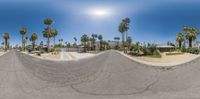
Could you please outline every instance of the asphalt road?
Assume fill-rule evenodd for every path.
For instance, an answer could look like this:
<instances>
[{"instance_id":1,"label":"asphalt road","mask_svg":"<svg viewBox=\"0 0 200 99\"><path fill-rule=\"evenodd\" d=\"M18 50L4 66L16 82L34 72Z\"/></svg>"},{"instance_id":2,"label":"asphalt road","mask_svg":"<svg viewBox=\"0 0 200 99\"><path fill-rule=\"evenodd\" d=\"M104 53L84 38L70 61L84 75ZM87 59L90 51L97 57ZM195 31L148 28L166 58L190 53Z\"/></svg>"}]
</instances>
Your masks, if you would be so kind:
<instances>
[{"instance_id":1,"label":"asphalt road","mask_svg":"<svg viewBox=\"0 0 200 99\"><path fill-rule=\"evenodd\" d=\"M77 61L65 61L59 62L42 60L20 53L12 51L0 57L0 99L200 99L200 60L199 58L188 63L177 66L169 67L153 67L138 63L127 58L114 51L108 51L98 56L90 58Z\"/></svg>"}]
</instances>

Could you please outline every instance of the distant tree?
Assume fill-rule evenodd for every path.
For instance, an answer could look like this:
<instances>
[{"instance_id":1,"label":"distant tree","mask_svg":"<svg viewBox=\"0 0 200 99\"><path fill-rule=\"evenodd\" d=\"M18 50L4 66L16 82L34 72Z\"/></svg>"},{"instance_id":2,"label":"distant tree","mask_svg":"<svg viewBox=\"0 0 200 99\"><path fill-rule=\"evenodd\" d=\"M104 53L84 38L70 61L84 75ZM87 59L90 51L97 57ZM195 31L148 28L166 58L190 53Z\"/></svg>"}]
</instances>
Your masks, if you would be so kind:
<instances>
[{"instance_id":1,"label":"distant tree","mask_svg":"<svg viewBox=\"0 0 200 99\"><path fill-rule=\"evenodd\" d=\"M44 44L42 40L40 43L40 48L43 49Z\"/></svg>"},{"instance_id":2,"label":"distant tree","mask_svg":"<svg viewBox=\"0 0 200 99\"><path fill-rule=\"evenodd\" d=\"M182 42L186 39L184 39L184 35L182 33L178 33L176 37L176 40L179 44L179 48L180 50L182 46Z\"/></svg>"},{"instance_id":3,"label":"distant tree","mask_svg":"<svg viewBox=\"0 0 200 99\"><path fill-rule=\"evenodd\" d=\"M73 38L76 44L77 41L77 38L76 37Z\"/></svg>"},{"instance_id":4,"label":"distant tree","mask_svg":"<svg viewBox=\"0 0 200 99\"><path fill-rule=\"evenodd\" d=\"M62 45L63 39L59 39L60 46L62 47Z\"/></svg>"},{"instance_id":5,"label":"distant tree","mask_svg":"<svg viewBox=\"0 0 200 99\"><path fill-rule=\"evenodd\" d=\"M33 33L30 38L30 41L32 41L32 49L34 52L35 48L35 42L38 38L38 37L37 33Z\"/></svg>"},{"instance_id":6,"label":"distant tree","mask_svg":"<svg viewBox=\"0 0 200 99\"><path fill-rule=\"evenodd\" d=\"M116 44L115 49L117 49L117 51L120 47L119 43L120 39L120 37L114 37L114 39L117 43L117 46Z\"/></svg>"},{"instance_id":7,"label":"distant tree","mask_svg":"<svg viewBox=\"0 0 200 99\"><path fill-rule=\"evenodd\" d=\"M5 32L3 36L3 37L5 41L5 51L7 51L8 47L9 46L8 41L10 38L10 36L8 32Z\"/></svg>"},{"instance_id":8,"label":"distant tree","mask_svg":"<svg viewBox=\"0 0 200 99\"><path fill-rule=\"evenodd\" d=\"M83 36L82 34L81 41L82 43L83 41L84 51L85 52L87 52L86 48L87 50L87 44L89 40L89 38L85 33Z\"/></svg>"},{"instance_id":9,"label":"distant tree","mask_svg":"<svg viewBox=\"0 0 200 99\"><path fill-rule=\"evenodd\" d=\"M23 27L19 30L19 31L22 36L22 51L25 51L25 42L24 44L25 41L24 36L27 32L27 28Z\"/></svg>"},{"instance_id":10,"label":"distant tree","mask_svg":"<svg viewBox=\"0 0 200 99\"><path fill-rule=\"evenodd\" d=\"M68 42L65 42L65 46L67 47Z\"/></svg>"},{"instance_id":11,"label":"distant tree","mask_svg":"<svg viewBox=\"0 0 200 99\"><path fill-rule=\"evenodd\" d=\"M114 37L115 42L116 41L119 41L120 39L120 37Z\"/></svg>"}]
</instances>

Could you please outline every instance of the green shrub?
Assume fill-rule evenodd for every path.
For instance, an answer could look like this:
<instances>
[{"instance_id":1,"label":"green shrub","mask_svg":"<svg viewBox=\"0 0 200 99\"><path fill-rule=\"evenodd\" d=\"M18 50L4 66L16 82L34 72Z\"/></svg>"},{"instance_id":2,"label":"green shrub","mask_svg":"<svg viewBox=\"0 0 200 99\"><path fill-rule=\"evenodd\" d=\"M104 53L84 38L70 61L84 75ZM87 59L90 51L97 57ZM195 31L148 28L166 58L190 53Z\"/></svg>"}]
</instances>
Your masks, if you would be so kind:
<instances>
[{"instance_id":1,"label":"green shrub","mask_svg":"<svg viewBox=\"0 0 200 99\"><path fill-rule=\"evenodd\" d=\"M156 56L161 57L161 54L159 50L158 49L153 52L153 56Z\"/></svg>"},{"instance_id":2,"label":"green shrub","mask_svg":"<svg viewBox=\"0 0 200 99\"><path fill-rule=\"evenodd\" d=\"M181 48L181 52L187 52L187 49L184 43Z\"/></svg>"},{"instance_id":3,"label":"green shrub","mask_svg":"<svg viewBox=\"0 0 200 99\"><path fill-rule=\"evenodd\" d=\"M140 50L135 50L137 51L132 51L127 54L129 54L135 56L141 56L145 54Z\"/></svg>"},{"instance_id":4,"label":"green shrub","mask_svg":"<svg viewBox=\"0 0 200 99\"><path fill-rule=\"evenodd\" d=\"M153 55L161 55L159 50L155 50L153 53Z\"/></svg>"},{"instance_id":5,"label":"green shrub","mask_svg":"<svg viewBox=\"0 0 200 99\"><path fill-rule=\"evenodd\" d=\"M156 45L154 44L148 44L148 46L147 47L143 47L143 51L145 55L153 55L153 53L156 49Z\"/></svg>"},{"instance_id":6,"label":"green shrub","mask_svg":"<svg viewBox=\"0 0 200 99\"><path fill-rule=\"evenodd\" d=\"M200 51L199 48L195 47L191 48L189 48L186 50L188 53L195 54L199 54Z\"/></svg>"}]
</instances>

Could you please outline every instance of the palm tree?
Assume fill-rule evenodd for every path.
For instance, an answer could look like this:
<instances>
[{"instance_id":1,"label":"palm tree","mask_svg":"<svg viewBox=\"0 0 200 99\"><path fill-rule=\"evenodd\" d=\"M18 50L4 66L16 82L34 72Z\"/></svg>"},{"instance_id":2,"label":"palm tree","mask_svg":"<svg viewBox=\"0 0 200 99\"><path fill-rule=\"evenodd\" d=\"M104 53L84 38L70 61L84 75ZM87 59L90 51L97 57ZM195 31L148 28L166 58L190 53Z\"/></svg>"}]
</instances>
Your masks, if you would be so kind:
<instances>
[{"instance_id":1,"label":"palm tree","mask_svg":"<svg viewBox=\"0 0 200 99\"><path fill-rule=\"evenodd\" d=\"M55 46L55 38L58 34L58 32L55 28L53 31L52 29L52 35L54 39L54 48Z\"/></svg>"},{"instance_id":2,"label":"palm tree","mask_svg":"<svg viewBox=\"0 0 200 99\"><path fill-rule=\"evenodd\" d=\"M199 33L199 30L195 28L189 28L188 26L184 26L183 29L186 34L185 37L189 42L189 47L192 47L192 41L194 41Z\"/></svg>"},{"instance_id":3,"label":"palm tree","mask_svg":"<svg viewBox=\"0 0 200 99\"><path fill-rule=\"evenodd\" d=\"M59 39L59 42L62 48L62 45L63 39Z\"/></svg>"},{"instance_id":4,"label":"palm tree","mask_svg":"<svg viewBox=\"0 0 200 99\"><path fill-rule=\"evenodd\" d=\"M88 40L89 42L89 38L85 33L83 36L82 34L81 41L82 43L83 41L84 48L84 52L87 52L86 48L87 46Z\"/></svg>"},{"instance_id":5,"label":"palm tree","mask_svg":"<svg viewBox=\"0 0 200 99\"><path fill-rule=\"evenodd\" d=\"M122 43L124 46L124 32L125 34L124 22L121 22L118 28L118 30L122 35Z\"/></svg>"},{"instance_id":6,"label":"palm tree","mask_svg":"<svg viewBox=\"0 0 200 99\"><path fill-rule=\"evenodd\" d=\"M10 38L10 36L8 32L5 32L3 36L3 37L5 41L4 45L5 43L5 51L7 51L8 45L8 41Z\"/></svg>"},{"instance_id":7,"label":"palm tree","mask_svg":"<svg viewBox=\"0 0 200 99\"><path fill-rule=\"evenodd\" d=\"M69 42L65 42L66 48L68 43Z\"/></svg>"},{"instance_id":8,"label":"palm tree","mask_svg":"<svg viewBox=\"0 0 200 99\"><path fill-rule=\"evenodd\" d=\"M182 42L186 39L184 39L184 35L182 33L178 33L176 37L176 40L179 44L179 48L180 50L182 46Z\"/></svg>"},{"instance_id":9,"label":"palm tree","mask_svg":"<svg viewBox=\"0 0 200 99\"><path fill-rule=\"evenodd\" d=\"M100 42L100 50L102 50L103 38L103 36L101 35L99 35L98 38Z\"/></svg>"},{"instance_id":10,"label":"palm tree","mask_svg":"<svg viewBox=\"0 0 200 99\"><path fill-rule=\"evenodd\" d=\"M32 41L32 49L34 52L35 48L35 42L38 38L38 37L37 33L33 33L30 38L30 41Z\"/></svg>"},{"instance_id":11,"label":"palm tree","mask_svg":"<svg viewBox=\"0 0 200 99\"><path fill-rule=\"evenodd\" d=\"M47 38L47 44L48 42L47 47L47 52L51 51L50 50L50 38L52 37L52 33L50 28L45 28L45 30L43 32L43 37Z\"/></svg>"},{"instance_id":12,"label":"palm tree","mask_svg":"<svg viewBox=\"0 0 200 99\"><path fill-rule=\"evenodd\" d=\"M47 37L47 44L48 42L47 46L47 50L49 53L50 49L50 39L53 35L52 31L53 31L50 26L53 24L53 20L50 18L46 18L46 20L45 18L43 22L46 26L47 24L47 28L45 28L44 32L43 30L43 35L46 39Z\"/></svg>"},{"instance_id":13,"label":"palm tree","mask_svg":"<svg viewBox=\"0 0 200 99\"><path fill-rule=\"evenodd\" d=\"M24 36L27 32L27 28L23 27L22 27L19 32L20 32L20 33L22 36L22 51L25 51L25 45L24 40Z\"/></svg>"},{"instance_id":14,"label":"palm tree","mask_svg":"<svg viewBox=\"0 0 200 99\"><path fill-rule=\"evenodd\" d=\"M26 36L24 42L24 46L26 50L26 45L28 41L28 36Z\"/></svg>"},{"instance_id":15,"label":"palm tree","mask_svg":"<svg viewBox=\"0 0 200 99\"><path fill-rule=\"evenodd\" d=\"M92 50L95 50L96 46L95 47L96 39L98 36L97 34L93 34L91 36L93 37L91 38L92 44Z\"/></svg>"},{"instance_id":16,"label":"palm tree","mask_svg":"<svg viewBox=\"0 0 200 99\"><path fill-rule=\"evenodd\" d=\"M45 20L44 18L44 24L47 25L47 28L50 28L50 25L52 25L54 21L52 21L54 20L50 18L46 18Z\"/></svg>"},{"instance_id":17,"label":"palm tree","mask_svg":"<svg viewBox=\"0 0 200 99\"><path fill-rule=\"evenodd\" d=\"M42 40L40 43L40 48L43 49L44 44Z\"/></svg>"},{"instance_id":18,"label":"palm tree","mask_svg":"<svg viewBox=\"0 0 200 99\"><path fill-rule=\"evenodd\" d=\"M128 34L129 26L130 22L131 22L129 18L126 18L121 21L124 23L124 26L126 34L126 42L128 39Z\"/></svg>"},{"instance_id":19,"label":"palm tree","mask_svg":"<svg viewBox=\"0 0 200 99\"><path fill-rule=\"evenodd\" d=\"M130 47L132 42L132 38L130 36L127 38L128 50Z\"/></svg>"},{"instance_id":20,"label":"palm tree","mask_svg":"<svg viewBox=\"0 0 200 99\"><path fill-rule=\"evenodd\" d=\"M126 32L126 42L128 38L128 32L129 28L130 20L129 18L124 18L126 19L122 19L122 21L119 26L118 29L118 30L122 35L122 42L124 46L124 36Z\"/></svg>"}]
</instances>

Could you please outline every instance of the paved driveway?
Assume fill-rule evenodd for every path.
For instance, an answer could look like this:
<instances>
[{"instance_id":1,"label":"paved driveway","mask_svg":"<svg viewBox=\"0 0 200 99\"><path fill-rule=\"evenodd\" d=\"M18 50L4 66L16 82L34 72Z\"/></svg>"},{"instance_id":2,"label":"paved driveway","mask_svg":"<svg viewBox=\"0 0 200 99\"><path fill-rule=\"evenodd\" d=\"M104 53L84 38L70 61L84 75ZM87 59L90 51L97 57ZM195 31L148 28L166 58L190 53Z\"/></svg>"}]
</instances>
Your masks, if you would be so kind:
<instances>
[{"instance_id":1,"label":"paved driveway","mask_svg":"<svg viewBox=\"0 0 200 99\"><path fill-rule=\"evenodd\" d=\"M132 61L125 57L114 51L109 51L102 54L96 57L94 57L77 61L68 61L58 62L41 60L18 52L12 51L0 57L0 99L103 99L169 99L200 99L200 64L198 59L186 64L177 66L164 68L165 67L155 67L149 66Z\"/></svg>"}]
</instances>

